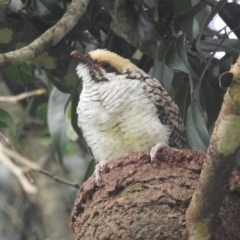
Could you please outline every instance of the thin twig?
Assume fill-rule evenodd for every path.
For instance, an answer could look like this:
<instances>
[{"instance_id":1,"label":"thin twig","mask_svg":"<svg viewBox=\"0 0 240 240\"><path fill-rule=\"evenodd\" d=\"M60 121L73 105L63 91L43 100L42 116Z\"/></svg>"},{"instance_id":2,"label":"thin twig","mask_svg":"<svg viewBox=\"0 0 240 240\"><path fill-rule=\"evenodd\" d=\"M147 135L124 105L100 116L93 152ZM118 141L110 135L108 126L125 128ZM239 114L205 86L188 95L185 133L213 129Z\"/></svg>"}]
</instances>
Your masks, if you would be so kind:
<instances>
[{"instance_id":1,"label":"thin twig","mask_svg":"<svg viewBox=\"0 0 240 240\"><path fill-rule=\"evenodd\" d=\"M22 74L22 72L20 68L20 65L17 66L18 73L19 73L22 84L25 90L25 92L29 92L28 91L27 87L26 82ZM29 101L28 97L27 99L27 103Z\"/></svg>"},{"instance_id":2,"label":"thin twig","mask_svg":"<svg viewBox=\"0 0 240 240\"><path fill-rule=\"evenodd\" d=\"M73 187L79 189L80 185L77 183L70 182L59 177L55 176L56 175L52 172L47 171L43 169L37 164L22 156L16 153L10 149L6 148L3 145L2 147L2 151L7 155L13 158L18 160L28 168L33 171L41 173L53 179L54 181L68 185Z\"/></svg>"},{"instance_id":3,"label":"thin twig","mask_svg":"<svg viewBox=\"0 0 240 240\"><path fill-rule=\"evenodd\" d=\"M18 95L14 96L0 96L0 102L10 102L15 103L19 101L32 96L45 94L47 91L48 90L41 88L43 89L40 89L28 92L22 93Z\"/></svg>"},{"instance_id":4,"label":"thin twig","mask_svg":"<svg viewBox=\"0 0 240 240\"><path fill-rule=\"evenodd\" d=\"M194 87L193 80L192 76L189 75L190 90L191 102L195 101L194 100Z\"/></svg>"},{"instance_id":5,"label":"thin twig","mask_svg":"<svg viewBox=\"0 0 240 240\"><path fill-rule=\"evenodd\" d=\"M46 50L53 46L57 45L73 28L77 24L84 13L90 0L72 0L64 15L62 17L56 24L47 30L40 36L28 45L14 51L6 53L0 54L0 68L4 68L10 65L18 65L23 63L35 57Z\"/></svg>"},{"instance_id":6,"label":"thin twig","mask_svg":"<svg viewBox=\"0 0 240 240\"><path fill-rule=\"evenodd\" d=\"M24 174L23 169L19 166L18 166L11 161L8 156L4 153L3 149L5 148L6 149L1 143L0 146L0 162L1 162L17 177L20 183L23 188L27 193L34 194L37 192L37 188L29 182L25 175ZM13 151L9 149L11 151L15 154L17 155L17 154L13 152Z\"/></svg>"},{"instance_id":7,"label":"thin twig","mask_svg":"<svg viewBox=\"0 0 240 240\"><path fill-rule=\"evenodd\" d=\"M214 31L214 32L209 34L205 34L205 36L212 37L218 34L222 31L225 30L225 34L226 32L226 27L228 26L226 26L222 27L220 30Z\"/></svg>"},{"instance_id":8,"label":"thin twig","mask_svg":"<svg viewBox=\"0 0 240 240\"><path fill-rule=\"evenodd\" d=\"M10 140L1 132L0 131L0 136L8 145L12 150L14 152L19 155L19 154L16 150L15 148L12 144ZM27 169L23 169L25 174L26 174L27 177L30 182L33 183L34 181L31 175ZM21 166L22 164L18 159L17 161Z\"/></svg>"},{"instance_id":9,"label":"thin twig","mask_svg":"<svg viewBox=\"0 0 240 240\"><path fill-rule=\"evenodd\" d=\"M53 172L50 172L42 169L38 171L33 170L33 171L41 173L51 178L55 181L66 185L71 186L77 189L81 188L79 187L81 186L77 183L71 182L63 179L56 176L55 175Z\"/></svg>"},{"instance_id":10,"label":"thin twig","mask_svg":"<svg viewBox=\"0 0 240 240\"><path fill-rule=\"evenodd\" d=\"M0 136L9 146L16 154L17 152L15 148L12 144L10 140L1 132L0 131Z\"/></svg>"},{"instance_id":11,"label":"thin twig","mask_svg":"<svg viewBox=\"0 0 240 240\"><path fill-rule=\"evenodd\" d=\"M28 169L39 171L41 169L40 166L26 158L22 156L17 153L14 152L10 149L3 146L2 147L2 151L7 155L12 158L14 158L14 159L19 161L22 165L26 165L24 166L30 168Z\"/></svg>"}]
</instances>

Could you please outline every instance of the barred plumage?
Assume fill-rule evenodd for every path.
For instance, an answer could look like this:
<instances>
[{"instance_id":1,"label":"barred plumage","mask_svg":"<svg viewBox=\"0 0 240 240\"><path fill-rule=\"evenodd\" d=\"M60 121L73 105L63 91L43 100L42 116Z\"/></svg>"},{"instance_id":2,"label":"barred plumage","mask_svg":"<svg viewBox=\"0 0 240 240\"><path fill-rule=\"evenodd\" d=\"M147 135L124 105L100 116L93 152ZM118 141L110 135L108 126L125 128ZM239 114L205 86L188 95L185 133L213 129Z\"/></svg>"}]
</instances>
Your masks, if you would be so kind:
<instances>
[{"instance_id":1,"label":"barred plumage","mask_svg":"<svg viewBox=\"0 0 240 240\"><path fill-rule=\"evenodd\" d=\"M169 126L173 129L169 138L169 146L179 148L187 148L186 141L185 137L183 133L184 132L184 128L182 120L179 114L179 110L177 105L173 102L166 90L162 87L156 79L150 77L147 81L148 85L146 88L147 95L155 105L156 106L158 110L157 114L159 118L160 121L164 124ZM152 82L157 83L156 85L149 82Z\"/></svg>"},{"instance_id":2,"label":"barred plumage","mask_svg":"<svg viewBox=\"0 0 240 240\"><path fill-rule=\"evenodd\" d=\"M158 143L168 144L170 146L180 148L186 148L186 143L183 131L183 125L177 105L171 99L166 91L157 80L151 77L129 61L113 53L106 50L98 49L85 54L75 51L71 54L75 57L80 60L77 70L77 74L83 80L83 87L77 110L79 125L88 144L92 151L94 156L97 161L105 160L109 161L122 155L129 152L139 151L149 149Z\"/></svg>"}]
</instances>

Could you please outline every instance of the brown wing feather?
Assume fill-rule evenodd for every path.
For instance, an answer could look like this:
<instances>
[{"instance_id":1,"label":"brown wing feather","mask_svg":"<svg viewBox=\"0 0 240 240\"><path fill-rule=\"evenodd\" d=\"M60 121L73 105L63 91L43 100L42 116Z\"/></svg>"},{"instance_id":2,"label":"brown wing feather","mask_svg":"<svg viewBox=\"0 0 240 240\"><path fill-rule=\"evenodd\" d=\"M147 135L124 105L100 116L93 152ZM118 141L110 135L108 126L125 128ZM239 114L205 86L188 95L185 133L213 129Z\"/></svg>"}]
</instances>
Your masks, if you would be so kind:
<instances>
[{"instance_id":1,"label":"brown wing feather","mask_svg":"<svg viewBox=\"0 0 240 240\"><path fill-rule=\"evenodd\" d=\"M171 98L167 92L160 84L156 79L149 77L148 78L144 78L144 81L148 84L145 88L147 95L156 106L158 110L158 116L160 120L162 123L171 127L172 132L169 139L169 144L171 147L182 148L187 148L186 140L184 134L184 126L180 115L179 112L178 106L173 102Z\"/></svg>"}]
</instances>

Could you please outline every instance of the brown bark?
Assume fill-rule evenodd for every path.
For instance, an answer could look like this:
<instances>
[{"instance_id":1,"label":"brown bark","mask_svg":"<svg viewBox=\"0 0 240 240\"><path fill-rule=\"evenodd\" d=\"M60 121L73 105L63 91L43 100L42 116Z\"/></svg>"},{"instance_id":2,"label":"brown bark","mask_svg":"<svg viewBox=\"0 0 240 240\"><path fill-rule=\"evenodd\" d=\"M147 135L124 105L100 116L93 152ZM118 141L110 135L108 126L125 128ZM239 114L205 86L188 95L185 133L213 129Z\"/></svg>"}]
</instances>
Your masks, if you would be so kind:
<instances>
[{"instance_id":1,"label":"brown bark","mask_svg":"<svg viewBox=\"0 0 240 240\"><path fill-rule=\"evenodd\" d=\"M148 152L130 154L109 163L107 173L102 173L102 182L100 188L93 183L93 177L83 184L78 193L71 216L70 225L73 230L75 240L94 239L146 239L152 240L156 239L179 240L187 239L186 220L185 213L197 184L202 165L205 158L205 154L190 150L182 150L171 148L160 151L158 155L158 160L155 166L151 166ZM223 203L217 220L217 224L213 234L213 239L240 239L240 234L238 225L239 221L236 216L240 213L240 204L238 192L240 185L240 176L235 170L232 174L227 194Z\"/></svg>"}]
</instances>

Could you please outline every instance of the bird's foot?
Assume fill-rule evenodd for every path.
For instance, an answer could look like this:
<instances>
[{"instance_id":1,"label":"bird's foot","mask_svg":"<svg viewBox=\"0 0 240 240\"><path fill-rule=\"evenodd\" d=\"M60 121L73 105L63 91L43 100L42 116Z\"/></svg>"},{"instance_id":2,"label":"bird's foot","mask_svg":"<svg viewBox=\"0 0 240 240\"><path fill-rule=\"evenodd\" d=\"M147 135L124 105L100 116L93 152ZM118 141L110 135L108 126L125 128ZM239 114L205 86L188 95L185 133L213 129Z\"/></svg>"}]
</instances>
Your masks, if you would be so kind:
<instances>
[{"instance_id":1,"label":"bird's foot","mask_svg":"<svg viewBox=\"0 0 240 240\"><path fill-rule=\"evenodd\" d=\"M105 164L109 162L105 160L101 160L95 167L95 169L94 173L95 177L94 181L98 184L101 182L101 172L106 171L105 165L107 165Z\"/></svg>"},{"instance_id":2,"label":"bird's foot","mask_svg":"<svg viewBox=\"0 0 240 240\"><path fill-rule=\"evenodd\" d=\"M157 153L161 150L165 148L166 148L170 147L165 143L158 143L153 147L152 148L150 152L151 163L155 163L157 158Z\"/></svg>"}]
</instances>

